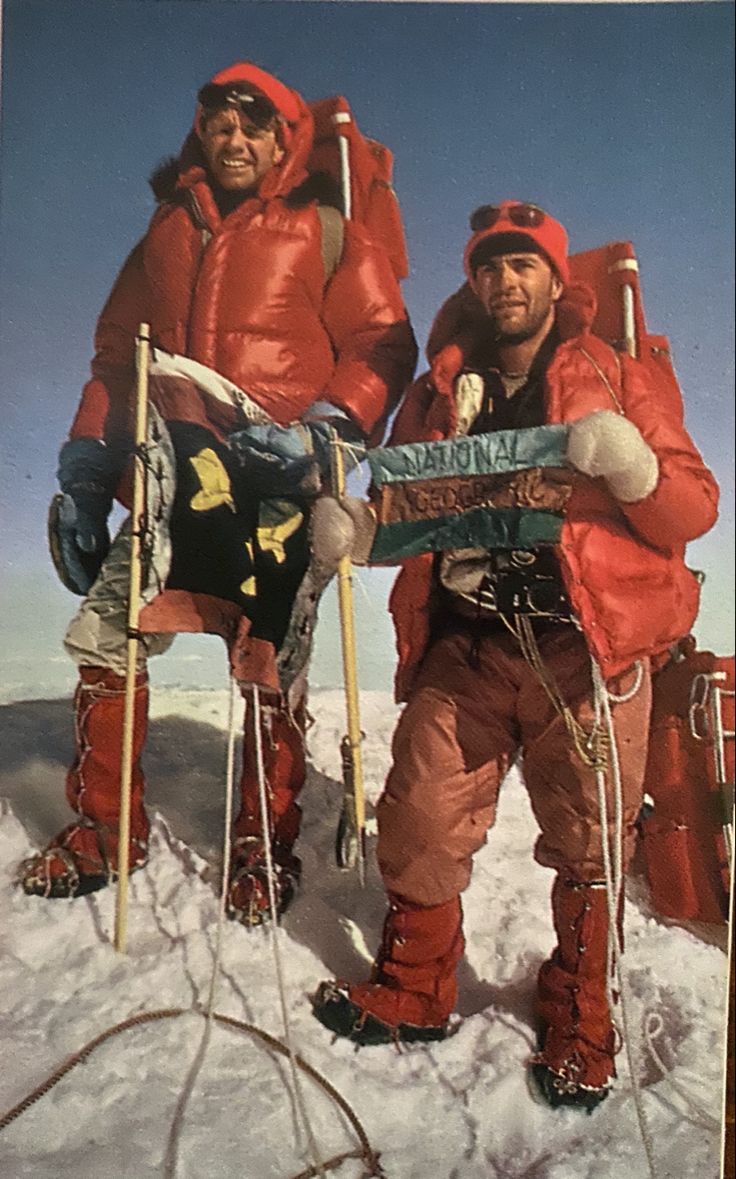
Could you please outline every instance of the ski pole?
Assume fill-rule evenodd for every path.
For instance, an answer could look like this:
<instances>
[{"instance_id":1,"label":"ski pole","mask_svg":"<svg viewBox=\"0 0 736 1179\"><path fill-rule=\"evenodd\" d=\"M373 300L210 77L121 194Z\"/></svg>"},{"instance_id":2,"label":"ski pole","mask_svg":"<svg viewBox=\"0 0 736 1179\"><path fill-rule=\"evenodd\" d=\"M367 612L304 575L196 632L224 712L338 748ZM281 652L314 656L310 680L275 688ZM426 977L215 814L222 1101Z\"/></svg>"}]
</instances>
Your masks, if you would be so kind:
<instances>
[{"instance_id":1,"label":"ski pole","mask_svg":"<svg viewBox=\"0 0 736 1179\"><path fill-rule=\"evenodd\" d=\"M127 620L126 671L121 766L119 831L118 836L118 875L115 922L115 949L124 954L126 942L129 863L130 815L133 735L138 644L139 638L138 626L140 607L141 573L141 534L144 523L145 497L145 467L143 451L147 436L148 373L150 345L150 326L141 322L136 340L136 370L137 374L135 420L133 498L131 514L131 536L129 594Z\"/></svg>"},{"instance_id":2,"label":"ski pole","mask_svg":"<svg viewBox=\"0 0 736 1179\"><path fill-rule=\"evenodd\" d=\"M365 885L365 809L361 743L362 735L360 724L352 586L352 566L349 554L345 554L338 563L337 579L342 655L348 731L340 744L344 790L343 805L336 836L336 858L339 867L345 870L357 866L361 885ZM339 502L345 495L345 468L341 443L335 434L331 441L331 469L333 494Z\"/></svg>"}]
</instances>

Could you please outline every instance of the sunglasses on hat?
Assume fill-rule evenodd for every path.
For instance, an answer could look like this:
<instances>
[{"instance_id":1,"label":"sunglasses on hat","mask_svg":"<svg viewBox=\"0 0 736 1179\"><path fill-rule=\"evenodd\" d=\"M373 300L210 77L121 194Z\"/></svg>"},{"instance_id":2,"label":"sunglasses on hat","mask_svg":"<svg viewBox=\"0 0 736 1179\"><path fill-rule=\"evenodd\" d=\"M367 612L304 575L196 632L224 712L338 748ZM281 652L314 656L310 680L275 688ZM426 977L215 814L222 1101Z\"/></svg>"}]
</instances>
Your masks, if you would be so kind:
<instances>
[{"instance_id":1,"label":"sunglasses on hat","mask_svg":"<svg viewBox=\"0 0 736 1179\"><path fill-rule=\"evenodd\" d=\"M279 120L279 114L276 107L266 96L251 91L242 86L230 84L222 85L208 82L198 93L198 101L206 113L213 113L228 107L235 108L247 118L250 124L259 129L266 129L272 126L274 122Z\"/></svg>"},{"instance_id":2,"label":"sunglasses on hat","mask_svg":"<svg viewBox=\"0 0 736 1179\"><path fill-rule=\"evenodd\" d=\"M469 221L471 231L475 233L490 228L500 220L506 220L519 228L534 228L539 226L547 219L547 214L536 205L524 203L503 206L485 205L481 206L471 214Z\"/></svg>"}]
</instances>

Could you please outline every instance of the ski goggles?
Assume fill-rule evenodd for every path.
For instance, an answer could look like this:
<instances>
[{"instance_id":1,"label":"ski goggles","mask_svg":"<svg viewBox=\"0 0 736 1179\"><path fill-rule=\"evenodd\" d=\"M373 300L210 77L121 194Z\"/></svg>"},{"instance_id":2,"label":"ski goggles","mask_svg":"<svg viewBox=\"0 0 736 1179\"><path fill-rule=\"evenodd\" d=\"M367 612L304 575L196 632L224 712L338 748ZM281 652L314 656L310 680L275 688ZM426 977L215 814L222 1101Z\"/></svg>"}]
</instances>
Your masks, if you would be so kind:
<instances>
[{"instance_id":1,"label":"ski goggles","mask_svg":"<svg viewBox=\"0 0 736 1179\"><path fill-rule=\"evenodd\" d=\"M469 221L471 231L475 233L492 228L500 220L505 220L517 227L523 229L535 228L541 226L548 218L548 214L536 205L525 203L513 205L482 205L471 214Z\"/></svg>"},{"instance_id":2,"label":"ski goggles","mask_svg":"<svg viewBox=\"0 0 736 1179\"><path fill-rule=\"evenodd\" d=\"M251 91L244 87L231 84L222 85L208 82L198 93L198 101L207 116L223 109L234 108L244 115L250 125L259 130L272 129L275 124L282 120L276 107L265 95Z\"/></svg>"}]
</instances>

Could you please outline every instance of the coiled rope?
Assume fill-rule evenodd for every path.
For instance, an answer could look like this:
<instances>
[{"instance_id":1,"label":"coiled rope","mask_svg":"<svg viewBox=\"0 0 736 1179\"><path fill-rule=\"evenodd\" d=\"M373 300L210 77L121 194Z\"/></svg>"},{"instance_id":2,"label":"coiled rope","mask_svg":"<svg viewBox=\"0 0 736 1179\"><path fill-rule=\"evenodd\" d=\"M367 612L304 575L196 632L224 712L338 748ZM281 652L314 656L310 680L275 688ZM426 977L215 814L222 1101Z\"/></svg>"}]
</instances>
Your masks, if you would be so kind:
<instances>
[{"instance_id":1,"label":"coiled rope","mask_svg":"<svg viewBox=\"0 0 736 1179\"><path fill-rule=\"evenodd\" d=\"M514 615L514 623L503 613L498 615L517 640L523 655L536 674L541 685L551 703L563 721L576 751L584 764L590 768L597 769L605 765L608 753L607 737L597 718L592 732L588 732L577 720L570 707L564 700L555 681L543 662L530 618L524 614Z\"/></svg>"},{"instance_id":2,"label":"coiled rope","mask_svg":"<svg viewBox=\"0 0 736 1179\"><path fill-rule=\"evenodd\" d=\"M214 1009L217 984L219 978L230 866L230 833L233 809L235 746L235 706L238 695L237 681L232 676L230 683L222 873L214 958L206 1008L167 1008L135 1015L113 1026L97 1036L55 1070L52 1075L0 1118L0 1133L44 1096L77 1065L87 1060L94 1050L113 1037L136 1026L193 1013L203 1014L205 1022L203 1034L177 1105L164 1164L166 1177L175 1176L177 1161L177 1141L175 1132L191 1095L208 1047L214 1022L250 1034L290 1060L296 1105L304 1125L312 1158L312 1165L291 1179L311 1179L323 1177L349 1159L362 1160L366 1167L365 1179L387 1179L361 1123L349 1104L332 1084L294 1051L285 997L284 976L278 944L278 920L260 724L260 698L258 686L252 688L253 709L259 794L272 926L272 943L286 1044L251 1023L217 1013ZM325 1160L320 1158L308 1118L297 1070L301 1070L322 1088L347 1117L360 1143L360 1149L344 1152Z\"/></svg>"},{"instance_id":3,"label":"coiled rope","mask_svg":"<svg viewBox=\"0 0 736 1179\"><path fill-rule=\"evenodd\" d=\"M87 1060L98 1047L115 1036L134 1027L198 1012L208 1019L208 1014L204 1009L190 1008L166 1008L147 1012L141 1012L107 1029L70 1057L34 1090L0 1118L0 1133L45 1095L79 1064ZM360 1148L345 1152L321 1163L323 1170L332 1170L348 1159L362 1160L369 1169L365 1174L373 1179L387 1179L380 1165L378 1153L373 1150L363 1126L347 1101L327 1079L297 1054L292 1053L291 1057L296 1067L322 1088L348 1119L360 1144ZM220 1024L253 1036L281 1055L290 1056L289 1050L281 1041L253 1024L213 1011L210 1018ZM320 1173L312 1167L291 1179L308 1179Z\"/></svg>"}]
</instances>

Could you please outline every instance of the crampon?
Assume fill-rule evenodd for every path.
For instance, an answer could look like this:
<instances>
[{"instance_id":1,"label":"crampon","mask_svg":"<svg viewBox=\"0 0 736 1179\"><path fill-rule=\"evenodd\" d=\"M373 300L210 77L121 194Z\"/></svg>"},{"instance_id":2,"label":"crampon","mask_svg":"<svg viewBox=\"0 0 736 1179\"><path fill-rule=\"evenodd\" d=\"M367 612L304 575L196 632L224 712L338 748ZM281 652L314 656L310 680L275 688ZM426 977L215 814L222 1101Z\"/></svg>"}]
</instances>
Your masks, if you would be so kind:
<instances>
[{"instance_id":1,"label":"crampon","mask_svg":"<svg viewBox=\"0 0 736 1179\"><path fill-rule=\"evenodd\" d=\"M610 1086L596 1088L587 1086L579 1082L569 1080L564 1076L554 1072L544 1064L533 1061L531 1067L533 1078L539 1092L547 1104L553 1108L565 1106L583 1109L589 1114L603 1102L610 1091Z\"/></svg>"},{"instance_id":2,"label":"crampon","mask_svg":"<svg viewBox=\"0 0 736 1179\"><path fill-rule=\"evenodd\" d=\"M227 913L230 918L250 927L261 925L271 920L271 906L269 894L268 873L264 843L260 836L245 836L235 840L227 897ZM295 897L301 874L301 862L287 846L274 841L271 851L276 916L280 917L287 909Z\"/></svg>"},{"instance_id":3,"label":"crampon","mask_svg":"<svg viewBox=\"0 0 736 1179\"><path fill-rule=\"evenodd\" d=\"M25 860L20 867L16 881L26 894L52 899L84 896L105 887L117 879L117 835L98 825L72 824L66 828L41 851ZM128 867L131 873L144 866L147 861L146 842L132 839Z\"/></svg>"},{"instance_id":4,"label":"crampon","mask_svg":"<svg viewBox=\"0 0 736 1179\"><path fill-rule=\"evenodd\" d=\"M425 1025L402 1021L397 1022L388 1015L389 1007L396 1009L396 1004L392 1002L386 1003L386 995L382 993L392 989L375 983L354 985L338 982L329 981L321 983L312 1000L313 1011L316 1017L325 1027L336 1035L345 1037L360 1046L436 1041L444 1039L448 1033L447 1021ZM382 1019L376 1012L386 1005L387 1017ZM370 1004L376 1008L375 1012L369 1009Z\"/></svg>"}]
</instances>

